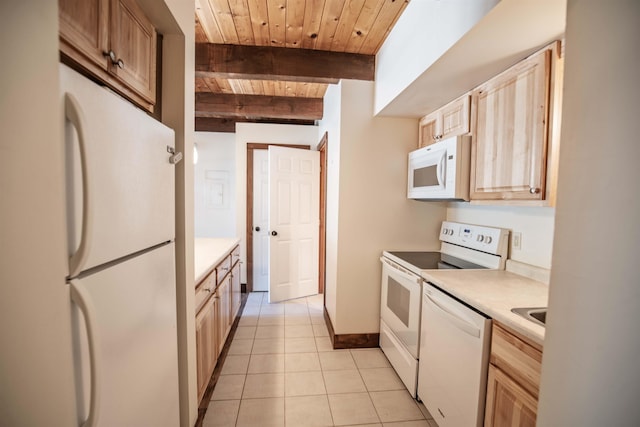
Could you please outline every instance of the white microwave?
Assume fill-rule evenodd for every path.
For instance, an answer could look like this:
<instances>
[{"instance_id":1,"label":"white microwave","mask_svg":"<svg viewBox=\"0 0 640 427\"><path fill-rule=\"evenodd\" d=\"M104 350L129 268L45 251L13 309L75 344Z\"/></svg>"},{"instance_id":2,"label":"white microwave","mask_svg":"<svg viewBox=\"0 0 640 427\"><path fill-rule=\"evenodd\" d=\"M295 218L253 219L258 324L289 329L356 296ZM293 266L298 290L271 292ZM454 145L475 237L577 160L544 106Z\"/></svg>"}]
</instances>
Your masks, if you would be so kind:
<instances>
[{"instance_id":1,"label":"white microwave","mask_svg":"<svg viewBox=\"0 0 640 427\"><path fill-rule=\"evenodd\" d=\"M408 178L408 198L419 200L469 200L471 136L458 136L442 140L409 153Z\"/></svg>"}]
</instances>

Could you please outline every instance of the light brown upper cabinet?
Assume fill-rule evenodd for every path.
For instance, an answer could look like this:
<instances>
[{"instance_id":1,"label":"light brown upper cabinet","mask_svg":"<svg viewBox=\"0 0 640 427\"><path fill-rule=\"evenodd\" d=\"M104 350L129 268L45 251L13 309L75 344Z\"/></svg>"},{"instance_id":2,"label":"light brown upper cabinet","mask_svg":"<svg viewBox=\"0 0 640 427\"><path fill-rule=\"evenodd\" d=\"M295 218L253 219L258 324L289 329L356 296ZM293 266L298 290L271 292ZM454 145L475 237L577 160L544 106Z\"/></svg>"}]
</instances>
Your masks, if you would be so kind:
<instances>
[{"instance_id":1,"label":"light brown upper cabinet","mask_svg":"<svg viewBox=\"0 0 640 427\"><path fill-rule=\"evenodd\" d=\"M135 0L59 0L60 40L60 49L63 62L88 73L144 109L152 112L156 101L156 71L157 37L155 29Z\"/></svg>"},{"instance_id":2,"label":"light brown upper cabinet","mask_svg":"<svg viewBox=\"0 0 640 427\"><path fill-rule=\"evenodd\" d=\"M424 117L420 121L419 148L429 145L440 140L453 136L463 135L469 133L470 129L470 95L466 94L461 97L451 102L443 107Z\"/></svg>"},{"instance_id":3,"label":"light brown upper cabinet","mask_svg":"<svg viewBox=\"0 0 640 427\"><path fill-rule=\"evenodd\" d=\"M557 151L560 116L561 64L559 41L554 43L524 60L475 89L472 93L472 132L474 136L472 144L471 177L470 197L472 201L495 200L518 201L535 201L539 204L554 205Z\"/></svg>"}]
</instances>

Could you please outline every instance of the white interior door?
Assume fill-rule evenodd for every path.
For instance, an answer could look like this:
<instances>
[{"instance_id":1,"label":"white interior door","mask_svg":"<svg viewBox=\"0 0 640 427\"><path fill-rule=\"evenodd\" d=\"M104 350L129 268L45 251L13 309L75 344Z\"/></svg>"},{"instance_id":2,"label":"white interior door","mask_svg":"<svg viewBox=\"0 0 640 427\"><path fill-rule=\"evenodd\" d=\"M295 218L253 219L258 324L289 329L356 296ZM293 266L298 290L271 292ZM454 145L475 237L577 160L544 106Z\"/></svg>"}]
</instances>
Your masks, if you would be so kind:
<instances>
[{"instance_id":1,"label":"white interior door","mask_svg":"<svg viewBox=\"0 0 640 427\"><path fill-rule=\"evenodd\" d=\"M268 150L269 170L269 303L311 295L318 293L319 217L319 152L307 150L270 146Z\"/></svg>"},{"instance_id":2,"label":"white interior door","mask_svg":"<svg viewBox=\"0 0 640 427\"><path fill-rule=\"evenodd\" d=\"M268 150L253 150L253 269L253 291L268 291L269 267L269 236L268 229L269 199L268 195L269 187L268 179L269 173Z\"/></svg>"}]
</instances>

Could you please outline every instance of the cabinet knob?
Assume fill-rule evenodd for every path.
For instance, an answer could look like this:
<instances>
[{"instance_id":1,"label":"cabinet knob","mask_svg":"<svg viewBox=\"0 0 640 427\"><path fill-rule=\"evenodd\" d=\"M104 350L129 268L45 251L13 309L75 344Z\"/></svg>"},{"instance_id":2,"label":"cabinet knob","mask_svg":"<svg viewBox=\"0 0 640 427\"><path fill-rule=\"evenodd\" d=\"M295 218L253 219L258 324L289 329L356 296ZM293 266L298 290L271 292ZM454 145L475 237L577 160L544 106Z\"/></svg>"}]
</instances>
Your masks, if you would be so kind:
<instances>
[{"instance_id":1,"label":"cabinet knob","mask_svg":"<svg viewBox=\"0 0 640 427\"><path fill-rule=\"evenodd\" d=\"M103 51L103 55L109 58L112 64L122 69L124 68L124 61L121 59L117 59L117 57L114 51L112 50L108 50L110 51Z\"/></svg>"},{"instance_id":2,"label":"cabinet knob","mask_svg":"<svg viewBox=\"0 0 640 427\"><path fill-rule=\"evenodd\" d=\"M277 236L278 232L277 234L277 231L272 231L271 234L273 236Z\"/></svg>"},{"instance_id":3,"label":"cabinet knob","mask_svg":"<svg viewBox=\"0 0 640 427\"><path fill-rule=\"evenodd\" d=\"M108 50L110 51L103 51L103 56L109 57L109 58L111 61L113 63L117 61L115 53L113 50Z\"/></svg>"},{"instance_id":4,"label":"cabinet knob","mask_svg":"<svg viewBox=\"0 0 640 427\"><path fill-rule=\"evenodd\" d=\"M535 194L540 193L540 188L534 187L530 187L530 192L531 194Z\"/></svg>"},{"instance_id":5,"label":"cabinet knob","mask_svg":"<svg viewBox=\"0 0 640 427\"><path fill-rule=\"evenodd\" d=\"M262 229L258 226L256 228L255 226L255 231L258 232Z\"/></svg>"}]
</instances>

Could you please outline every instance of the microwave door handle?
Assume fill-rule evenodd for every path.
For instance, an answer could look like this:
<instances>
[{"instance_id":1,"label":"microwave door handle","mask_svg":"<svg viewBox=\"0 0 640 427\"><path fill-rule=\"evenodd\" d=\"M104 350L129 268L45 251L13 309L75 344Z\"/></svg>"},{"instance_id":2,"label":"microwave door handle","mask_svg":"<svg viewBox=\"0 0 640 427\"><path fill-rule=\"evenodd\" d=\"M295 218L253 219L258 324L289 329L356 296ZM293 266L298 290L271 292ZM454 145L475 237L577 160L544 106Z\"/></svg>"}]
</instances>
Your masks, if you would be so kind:
<instances>
[{"instance_id":1,"label":"microwave door handle","mask_svg":"<svg viewBox=\"0 0 640 427\"><path fill-rule=\"evenodd\" d=\"M445 173L446 173L445 168L446 156L447 158L446 151L443 156L440 159L437 165L437 171L436 169L439 185L443 187L445 186L445 178L446 180Z\"/></svg>"}]
</instances>

